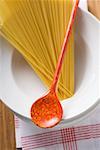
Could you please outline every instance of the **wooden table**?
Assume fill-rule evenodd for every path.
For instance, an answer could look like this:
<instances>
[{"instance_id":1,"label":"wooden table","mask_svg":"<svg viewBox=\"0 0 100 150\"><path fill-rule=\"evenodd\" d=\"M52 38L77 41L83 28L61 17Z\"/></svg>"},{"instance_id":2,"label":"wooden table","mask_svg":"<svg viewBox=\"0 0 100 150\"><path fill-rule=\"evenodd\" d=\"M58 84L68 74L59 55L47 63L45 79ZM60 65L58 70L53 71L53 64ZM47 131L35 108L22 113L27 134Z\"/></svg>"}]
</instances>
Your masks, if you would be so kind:
<instances>
[{"instance_id":1,"label":"wooden table","mask_svg":"<svg viewBox=\"0 0 100 150\"><path fill-rule=\"evenodd\" d=\"M0 101L0 150L14 150L16 149L15 134L14 118L14 116L12 112ZM88 0L89 11L95 15L96 17L100 19L100 0Z\"/></svg>"},{"instance_id":2,"label":"wooden table","mask_svg":"<svg viewBox=\"0 0 100 150\"><path fill-rule=\"evenodd\" d=\"M16 149L15 138L15 133L14 120L14 116L12 112L0 101L0 150L14 150Z\"/></svg>"}]
</instances>

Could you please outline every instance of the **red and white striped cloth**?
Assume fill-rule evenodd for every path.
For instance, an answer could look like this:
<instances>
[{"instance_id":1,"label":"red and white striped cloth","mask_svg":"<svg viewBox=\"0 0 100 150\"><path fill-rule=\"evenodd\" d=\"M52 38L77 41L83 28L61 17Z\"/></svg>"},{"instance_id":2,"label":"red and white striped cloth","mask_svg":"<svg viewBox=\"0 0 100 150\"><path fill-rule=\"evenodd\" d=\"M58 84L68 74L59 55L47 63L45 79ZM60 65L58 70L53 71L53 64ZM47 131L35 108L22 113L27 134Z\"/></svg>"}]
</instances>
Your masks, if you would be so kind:
<instances>
[{"instance_id":1,"label":"red and white striped cloth","mask_svg":"<svg viewBox=\"0 0 100 150\"><path fill-rule=\"evenodd\" d=\"M73 127L67 128L64 125L64 128L59 130L49 129L41 129L37 127L33 127L33 125L29 123L25 122L21 120L15 116L15 122L16 140L16 144L17 148L22 147L22 150L63 150L100 150L100 106L98 106L94 112L90 116L79 123ZM81 0L80 7L84 8L86 11L87 6L86 4L86 0Z\"/></svg>"},{"instance_id":2,"label":"red and white striped cloth","mask_svg":"<svg viewBox=\"0 0 100 150\"><path fill-rule=\"evenodd\" d=\"M41 129L32 125L31 123L27 123L21 120L15 116L15 120L16 132L17 147L22 147L22 150L48 150L46 149L51 150L100 150L100 106L98 106L94 112L92 112L90 116L79 123L73 127L60 129L61 130L47 129Z\"/></svg>"}]
</instances>

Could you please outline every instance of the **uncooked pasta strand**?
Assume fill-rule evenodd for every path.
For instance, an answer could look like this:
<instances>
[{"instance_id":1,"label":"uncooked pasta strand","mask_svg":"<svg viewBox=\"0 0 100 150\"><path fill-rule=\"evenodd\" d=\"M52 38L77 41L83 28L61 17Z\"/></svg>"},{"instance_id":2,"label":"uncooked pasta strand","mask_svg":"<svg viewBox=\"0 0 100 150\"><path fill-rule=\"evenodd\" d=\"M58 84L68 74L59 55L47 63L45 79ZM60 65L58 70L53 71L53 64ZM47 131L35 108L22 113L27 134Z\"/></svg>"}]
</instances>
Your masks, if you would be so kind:
<instances>
[{"instance_id":1,"label":"uncooked pasta strand","mask_svg":"<svg viewBox=\"0 0 100 150\"><path fill-rule=\"evenodd\" d=\"M37 66L33 66L33 63L31 63L31 60L34 60L31 57L33 56L29 55L27 53L28 57L27 57L27 60L32 67L32 68L35 68L36 72L38 72L41 73L41 76L43 76L43 77L46 76L47 81L45 81L45 82L49 81L50 83L52 82L52 74L51 74L51 77L49 76L50 75L50 72L48 72L46 69L45 66L41 66L41 68L39 67L41 64L38 61L37 64L39 64L39 66L35 64ZM14 41L14 38L11 39L11 36L9 37L7 36L7 31L6 31L6 39L8 37L8 39L7 39L9 41L11 39L11 42L14 42L12 44L14 43L14 47L16 47L23 50L23 51L21 52L24 57L26 57L25 54L22 53L22 52L24 52L24 50L23 47L18 43L18 46L17 44L16 41ZM61 86L60 86L60 90L64 93L65 92L66 93L67 92L67 94L70 96L71 94L70 91L68 91L68 89L65 89L63 86L60 82ZM45 72L42 72L42 69L41 68L43 68L43 70L45 70ZM49 81L50 78L50 81ZM20 48L19 47L20 46ZM45 73L43 74L43 73ZM17 46L16 45L17 45ZM44 79L45 80L45 79ZM47 83L48 84L48 83ZM68 93L69 93L69 94Z\"/></svg>"},{"instance_id":2,"label":"uncooked pasta strand","mask_svg":"<svg viewBox=\"0 0 100 150\"><path fill-rule=\"evenodd\" d=\"M0 19L1 23L0 30L1 35L7 39L24 57L40 78L46 86L50 87L50 85L53 79L53 74L54 74L57 63L58 58L60 53L64 38L72 8L72 1L68 0L33 0L35 1L29 0L24 0L24 2L21 0L12 1L6 0L2 0L4 1L0 1ZM68 98L74 94L74 41L74 37L73 32L72 32L67 48L68 50L66 54L62 70L61 76L59 81L58 88L59 97L62 99Z\"/></svg>"}]
</instances>

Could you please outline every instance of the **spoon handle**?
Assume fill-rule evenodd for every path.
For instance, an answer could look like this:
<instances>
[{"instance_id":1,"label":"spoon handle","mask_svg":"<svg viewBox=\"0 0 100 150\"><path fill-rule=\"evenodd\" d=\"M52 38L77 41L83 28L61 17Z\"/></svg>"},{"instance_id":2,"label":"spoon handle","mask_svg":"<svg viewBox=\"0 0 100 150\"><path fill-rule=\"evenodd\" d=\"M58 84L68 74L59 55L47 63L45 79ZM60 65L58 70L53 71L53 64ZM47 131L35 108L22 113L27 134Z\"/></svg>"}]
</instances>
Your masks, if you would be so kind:
<instances>
[{"instance_id":1,"label":"spoon handle","mask_svg":"<svg viewBox=\"0 0 100 150\"><path fill-rule=\"evenodd\" d=\"M70 36L71 31L74 21L76 15L77 7L78 9L79 0L75 0L74 3L71 14L67 29L64 40L62 47L62 48L58 61L54 76L53 83L51 86L51 89L55 91L57 86L58 81L60 74L62 66L62 65L64 58L65 53L67 49L66 47L69 39L69 34Z\"/></svg>"}]
</instances>

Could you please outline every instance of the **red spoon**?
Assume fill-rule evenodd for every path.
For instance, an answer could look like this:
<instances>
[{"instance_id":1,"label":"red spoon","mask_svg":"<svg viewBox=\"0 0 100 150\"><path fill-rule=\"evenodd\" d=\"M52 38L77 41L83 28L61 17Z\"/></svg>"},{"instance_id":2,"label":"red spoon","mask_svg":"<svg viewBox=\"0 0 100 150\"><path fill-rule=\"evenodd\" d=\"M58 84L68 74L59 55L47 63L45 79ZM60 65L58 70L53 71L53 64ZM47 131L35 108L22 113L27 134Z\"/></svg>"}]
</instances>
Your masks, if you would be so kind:
<instances>
[{"instance_id":1,"label":"red spoon","mask_svg":"<svg viewBox=\"0 0 100 150\"><path fill-rule=\"evenodd\" d=\"M69 37L75 17L78 6L79 0L75 0L71 15L68 26L67 30L63 44L60 56L59 57L56 69L54 76L54 78L50 89L44 96L40 98L34 103L33 104L31 108L31 118L34 123L38 126L44 128L50 128L56 125L61 121L63 113L63 110L59 100L56 93L58 80L59 78L62 66L62 65L64 58L65 53L67 44L68 42Z\"/></svg>"}]
</instances>

